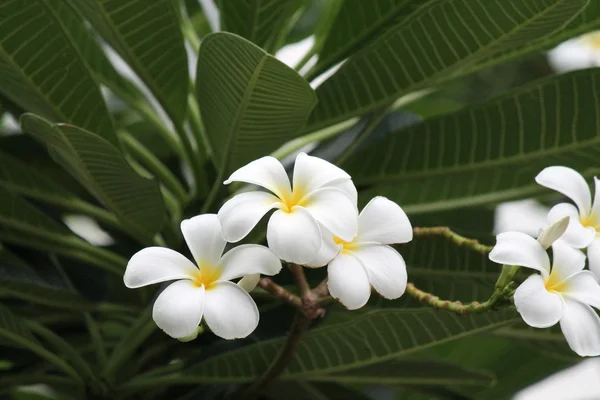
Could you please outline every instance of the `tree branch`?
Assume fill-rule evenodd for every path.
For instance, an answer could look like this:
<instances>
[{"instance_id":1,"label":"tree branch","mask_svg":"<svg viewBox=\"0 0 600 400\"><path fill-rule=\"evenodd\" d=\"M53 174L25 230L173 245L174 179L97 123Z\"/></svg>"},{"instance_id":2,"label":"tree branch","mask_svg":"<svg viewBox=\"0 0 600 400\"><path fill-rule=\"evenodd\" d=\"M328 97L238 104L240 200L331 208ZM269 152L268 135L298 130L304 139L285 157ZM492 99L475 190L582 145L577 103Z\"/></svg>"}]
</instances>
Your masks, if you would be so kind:
<instances>
[{"instance_id":1,"label":"tree branch","mask_svg":"<svg viewBox=\"0 0 600 400\"><path fill-rule=\"evenodd\" d=\"M464 237L454 232L447 227L414 227L413 232L415 237L441 236L451 241L458 246L465 247L482 254L487 255L494 247L481 244L477 240Z\"/></svg>"},{"instance_id":2,"label":"tree branch","mask_svg":"<svg viewBox=\"0 0 600 400\"><path fill-rule=\"evenodd\" d=\"M299 309L301 308L302 302L300 298L274 282L273 282L271 278L266 277L262 277L259 281L258 286L275 296L281 299L285 302Z\"/></svg>"}]
</instances>

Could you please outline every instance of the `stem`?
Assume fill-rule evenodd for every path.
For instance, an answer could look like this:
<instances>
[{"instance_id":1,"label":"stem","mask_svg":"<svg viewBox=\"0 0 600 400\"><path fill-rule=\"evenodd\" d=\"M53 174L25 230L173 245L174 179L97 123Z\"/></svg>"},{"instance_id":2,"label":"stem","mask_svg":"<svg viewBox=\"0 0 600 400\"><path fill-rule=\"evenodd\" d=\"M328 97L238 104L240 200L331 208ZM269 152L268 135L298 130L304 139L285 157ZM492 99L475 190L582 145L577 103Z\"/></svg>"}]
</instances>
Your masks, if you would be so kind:
<instances>
[{"instance_id":1,"label":"stem","mask_svg":"<svg viewBox=\"0 0 600 400\"><path fill-rule=\"evenodd\" d=\"M187 201L187 193L179 181L163 163L152 153L131 135L125 132L121 132L120 137L126 147L132 154L136 158L166 186L177 198L180 204L185 204Z\"/></svg>"},{"instance_id":2,"label":"stem","mask_svg":"<svg viewBox=\"0 0 600 400\"><path fill-rule=\"evenodd\" d=\"M297 313L292 324L287 340L277 356L269 367L257 381L243 392L234 394L233 397L236 398L251 400L255 398L272 382L278 378L293 359L296 351L300 343L302 336L310 326L311 321L301 313Z\"/></svg>"},{"instance_id":3,"label":"stem","mask_svg":"<svg viewBox=\"0 0 600 400\"><path fill-rule=\"evenodd\" d=\"M161 136L174 151L187 162L189 161L180 141L179 140L176 134L167 127L152 108L146 104L136 103L132 105L142 116L156 128Z\"/></svg>"},{"instance_id":4,"label":"stem","mask_svg":"<svg viewBox=\"0 0 600 400\"><path fill-rule=\"evenodd\" d=\"M307 145L316 141L321 141L336 136L341 133L342 133L355 124L360 118L352 118L347 120L320 130L308 134L297 138L287 143L270 155L278 159L282 159L292 154Z\"/></svg>"},{"instance_id":5,"label":"stem","mask_svg":"<svg viewBox=\"0 0 600 400\"><path fill-rule=\"evenodd\" d=\"M209 190L209 185L206 179L206 174L203 167L204 163L212 154L212 150L202 122L199 106L195 97L191 93L188 97L188 119L190 128L194 136L198 150L197 154L198 158L196 162L197 173L199 177L197 191L199 196L205 196Z\"/></svg>"},{"instance_id":6,"label":"stem","mask_svg":"<svg viewBox=\"0 0 600 400\"><path fill-rule=\"evenodd\" d=\"M406 293L423 303L437 309L441 309L453 312L460 315L463 315L482 312L490 310L497 304L499 300L503 299L503 294L499 291L495 291L489 299L483 303L474 302L464 305L459 301L442 300L430 293L421 290L415 287L413 283L408 283L406 289Z\"/></svg>"},{"instance_id":7,"label":"stem","mask_svg":"<svg viewBox=\"0 0 600 400\"><path fill-rule=\"evenodd\" d=\"M271 278L263 277L259 280L258 286L270 293L276 297L293 306L299 309L302 305L302 302L300 298L274 282L273 282Z\"/></svg>"},{"instance_id":8,"label":"stem","mask_svg":"<svg viewBox=\"0 0 600 400\"><path fill-rule=\"evenodd\" d=\"M477 240L464 237L454 232L447 227L415 227L413 230L414 237L418 237L441 236L451 241L459 247L466 247L481 254L486 255L493 249L493 246L481 245Z\"/></svg>"},{"instance_id":9,"label":"stem","mask_svg":"<svg viewBox=\"0 0 600 400\"><path fill-rule=\"evenodd\" d=\"M204 203L201 209L201 215L210 211L218 195L222 184L223 178L223 170L220 170L211 188L207 198Z\"/></svg>"},{"instance_id":10,"label":"stem","mask_svg":"<svg viewBox=\"0 0 600 400\"><path fill-rule=\"evenodd\" d=\"M302 267L301 265L293 263L290 264L290 269L294 277L294 279L299 289L302 298L306 297L311 291L310 285L308 283Z\"/></svg>"}]
</instances>

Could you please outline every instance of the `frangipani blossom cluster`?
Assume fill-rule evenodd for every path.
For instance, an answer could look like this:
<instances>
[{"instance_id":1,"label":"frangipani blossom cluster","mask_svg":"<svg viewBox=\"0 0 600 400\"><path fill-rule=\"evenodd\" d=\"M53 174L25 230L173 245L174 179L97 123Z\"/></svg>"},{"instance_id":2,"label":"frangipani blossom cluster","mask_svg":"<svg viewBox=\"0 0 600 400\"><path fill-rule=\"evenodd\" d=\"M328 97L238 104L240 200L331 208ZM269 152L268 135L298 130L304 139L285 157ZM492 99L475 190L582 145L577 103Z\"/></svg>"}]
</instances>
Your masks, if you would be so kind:
<instances>
[{"instance_id":1,"label":"frangipani blossom cluster","mask_svg":"<svg viewBox=\"0 0 600 400\"><path fill-rule=\"evenodd\" d=\"M584 178L571 168L560 166L552 166L541 171L534 180L539 184L559 192L571 199L575 205L568 203L557 204L548 212L548 221L550 225L546 232L562 222L568 220L559 239L553 237L550 244L543 232L537 241L530 236L520 232L506 232L498 235L496 244L489 256L492 261L502 264L525 267L540 272L528 277L517 289L514 294L514 302L517 310L528 325L538 328L547 328L559 323L562 331L571 349L581 356L600 356L600 318L592 307L600 309L600 232L600 213L599 180L595 177L596 195L593 200L588 186ZM584 270L586 257L580 248L587 248L587 256L590 270ZM553 259L551 263L546 250L551 244Z\"/></svg>"},{"instance_id":2,"label":"frangipani blossom cluster","mask_svg":"<svg viewBox=\"0 0 600 400\"><path fill-rule=\"evenodd\" d=\"M282 268L280 260L313 268L328 266L328 287L331 295L350 309L361 308L368 301L372 287L384 297L390 299L398 298L404 293L407 283L406 265L402 257L390 244L405 243L412 239L412 227L404 211L395 203L383 197L373 198L358 216L357 191L349 175L341 169L324 160L301 153L296 158L291 182L282 164L273 157L260 158L235 171L224 183L241 182L259 186L264 189L237 194L225 203L216 214L204 214L182 222L181 230L195 262L172 250L159 247L144 248L129 260L124 279L125 286L132 288L172 281L155 299L153 317L157 325L170 336L183 340L195 337L201 320L217 335L226 339L243 338L253 332L259 321L258 309L249 293L257 284L261 275L276 275ZM274 209L267 224L267 247L256 245L240 245L223 254L227 242L236 243L245 238L265 215Z\"/></svg>"}]
</instances>

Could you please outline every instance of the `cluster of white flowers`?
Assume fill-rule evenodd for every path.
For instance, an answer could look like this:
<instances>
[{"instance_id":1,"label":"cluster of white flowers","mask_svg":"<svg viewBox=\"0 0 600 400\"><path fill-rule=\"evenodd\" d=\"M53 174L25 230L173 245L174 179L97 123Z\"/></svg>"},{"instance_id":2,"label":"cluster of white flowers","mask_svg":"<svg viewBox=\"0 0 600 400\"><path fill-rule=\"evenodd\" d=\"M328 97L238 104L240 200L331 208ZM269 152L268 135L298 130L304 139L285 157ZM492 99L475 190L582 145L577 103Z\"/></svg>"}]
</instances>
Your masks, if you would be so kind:
<instances>
[{"instance_id":1,"label":"cluster of white flowers","mask_svg":"<svg viewBox=\"0 0 600 400\"><path fill-rule=\"evenodd\" d=\"M514 296L515 306L525 322L532 327L547 328L559 323L562 331L571 349L581 356L600 356L600 318L592 307L600 309L600 239L600 180L595 178L596 192L593 202L589 188L584 178L573 169L561 166L552 166L545 169L537 175L536 180L539 184L559 192L571 199L576 206L566 202L555 206L548 212L548 222L553 225L567 216L569 222L565 232L552 245L553 260L552 265L545 248L550 244L519 232L510 232L502 233L497 236L497 243L489 257L492 261L502 264L520 266L533 269L540 272L527 278L516 290ZM587 248L587 255L590 271L584 270L586 257L581 248Z\"/></svg>"},{"instance_id":2,"label":"cluster of white flowers","mask_svg":"<svg viewBox=\"0 0 600 400\"><path fill-rule=\"evenodd\" d=\"M145 248L134 255L129 262L124 277L124 284L131 289L162 282L173 281L155 300L153 317L157 325L170 336L180 339L194 337L202 320L217 335L225 339L242 338L253 332L259 321L258 308L248 293L258 284L259 274L276 275L281 269L281 260L314 268L328 265L328 286L331 295L350 309L360 308L368 301L372 287L384 297L390 299L398 298L405 292L407 281L406 265L400 254L388 245L412 241L412 227L404 211L395 203L383 197L375 197L358 215L356 187L347 173L327 161L301 153L296 157L292 184L282 164L274 157L262 157L235 171L225 183L242 182L260 186L268 190L246 192L236 195L225 203L217 214L204 214L182 222L181 227L184 238L195 260L196 266L184 256L170 249L159 247ZM245 237L271 209L276 209L269 219L267 229L268 248L258 245L240 245L222 255L227 242L236 243ZM240 278L237 284L230 281Z\"/></svg>"}]
</instances>

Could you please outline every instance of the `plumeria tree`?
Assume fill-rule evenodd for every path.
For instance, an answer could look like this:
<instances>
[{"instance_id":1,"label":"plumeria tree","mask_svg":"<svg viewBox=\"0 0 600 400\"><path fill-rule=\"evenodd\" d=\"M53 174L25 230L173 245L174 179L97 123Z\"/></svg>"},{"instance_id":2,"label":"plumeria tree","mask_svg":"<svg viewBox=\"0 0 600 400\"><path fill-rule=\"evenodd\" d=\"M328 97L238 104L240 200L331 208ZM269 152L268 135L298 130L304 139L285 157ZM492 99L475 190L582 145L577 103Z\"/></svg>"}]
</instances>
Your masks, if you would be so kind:
<instances>
[{"instance_id":1,"label":"plumeria tree","mask_svg":"<svg viewBox=\"0 0 600 400\"><path fill-rule=\"evenodd\" d=\"M597 66L598 32L579 36L600 26L600 2L585 0L219 0L1 0L0 5L0 392L16 399L39 397L61 399L365 399L379 396L416 399L500 399L585 357L600 355L600 205L596 180L600 125L599 74ZM546 225L534 234L493 231L494 206L502 201L535 197L550 207ZM310 46L303 58L291 66L280 60L283 48L300 41Z\"/></svg>"}]
</instances>

